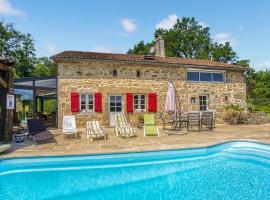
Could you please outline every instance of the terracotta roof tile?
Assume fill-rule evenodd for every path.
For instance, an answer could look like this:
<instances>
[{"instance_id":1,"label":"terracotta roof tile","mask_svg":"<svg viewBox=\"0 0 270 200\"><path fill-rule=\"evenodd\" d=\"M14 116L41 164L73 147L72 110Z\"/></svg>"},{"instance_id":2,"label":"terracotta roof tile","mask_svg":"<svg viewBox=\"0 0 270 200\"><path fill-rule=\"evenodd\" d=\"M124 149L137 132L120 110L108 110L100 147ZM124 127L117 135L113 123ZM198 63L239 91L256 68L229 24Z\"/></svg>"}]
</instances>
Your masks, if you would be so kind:
<instances>
[{"instance_id":1,"label":"terracotta roof tile","mask_svg":"<svg viewBox=\"0 0 270 200\"><path fill-rule=\"evenodd\" d=\"M147 59L142 55L125 54L103 53L93 52L71 51L65 51L51 57L54 61L58 62L62 60L71 59L87 59L104 60L119 61L123 61L137 63L161 64L186 65L194 66L213 67L218 68L216 67L225 68L232 68L247 69L244 67L238 66L230 64L219 62L207 60L198 59L176 58L178 57L168 57L164 58L160 57L153 57L153 59Z\"/></svg>"}]
</instances>

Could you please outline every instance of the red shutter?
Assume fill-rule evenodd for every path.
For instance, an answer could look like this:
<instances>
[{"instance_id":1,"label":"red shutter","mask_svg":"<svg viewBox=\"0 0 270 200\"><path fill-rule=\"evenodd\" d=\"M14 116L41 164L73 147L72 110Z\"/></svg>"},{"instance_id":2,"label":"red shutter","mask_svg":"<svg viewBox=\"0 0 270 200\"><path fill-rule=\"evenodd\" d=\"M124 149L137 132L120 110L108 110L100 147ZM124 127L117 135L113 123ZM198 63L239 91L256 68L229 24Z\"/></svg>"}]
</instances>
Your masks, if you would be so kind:
<instances>
[{"instance_id":1,"label":"red shutter","mask_svg":"<svg viewBox=\"0 0 270 200\"><path fill-rule=\"evenodd\" d=\"M102 93L95 92L97 93L94 94L94 111L97 112L102 112Z\"/></svg>"},{"instance_id":2,"label":"red shutter","mask_svg":"<svg viewBox=\"0 0 270 200\"><path fill-rule=\"evenodd\" d=\"M126 96L126 109L127 113L132 113L133 111L133 94L131 93L127 93Z\"/></svg>"},{"instance_id":3,"label":"red shutter","mask_svg":"<svg viewBox=\"0 0 270 200\"><path fill-rule=\"evenodd\" d=\"M157 97L156 93L149 93L148 96L148 112L157 112Z\"/></svg>"},{"instance_id":4,"label":"red shutter","mask_svg":"<svg viewBox=\"0 0 270 200\"><path fill-rule=\"evenodd\" d=\"M79 94L75 92L72 92L71 95L71 112L79 112Z\"/></svg>"}]
</instances>

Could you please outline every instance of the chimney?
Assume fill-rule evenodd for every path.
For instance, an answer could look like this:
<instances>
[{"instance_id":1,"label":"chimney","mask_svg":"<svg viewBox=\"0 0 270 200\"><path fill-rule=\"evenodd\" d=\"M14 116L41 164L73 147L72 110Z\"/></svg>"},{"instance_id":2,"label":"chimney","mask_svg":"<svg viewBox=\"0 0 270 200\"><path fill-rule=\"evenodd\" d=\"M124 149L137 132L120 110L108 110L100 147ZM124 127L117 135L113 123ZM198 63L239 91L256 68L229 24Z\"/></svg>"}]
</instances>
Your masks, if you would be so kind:
<instances>
[{"instance_id":1,"label":"chimney","mask_svg":"<svg viewBox=\"0 0 270 200\"><path fill-rule=\"evenodd\" d=\"M155 43L154 48L155 56L160 57L166 58L165 57L165 48L164 39L159 35L155 37L156 42Z\"/></svg>"}]
</instances>

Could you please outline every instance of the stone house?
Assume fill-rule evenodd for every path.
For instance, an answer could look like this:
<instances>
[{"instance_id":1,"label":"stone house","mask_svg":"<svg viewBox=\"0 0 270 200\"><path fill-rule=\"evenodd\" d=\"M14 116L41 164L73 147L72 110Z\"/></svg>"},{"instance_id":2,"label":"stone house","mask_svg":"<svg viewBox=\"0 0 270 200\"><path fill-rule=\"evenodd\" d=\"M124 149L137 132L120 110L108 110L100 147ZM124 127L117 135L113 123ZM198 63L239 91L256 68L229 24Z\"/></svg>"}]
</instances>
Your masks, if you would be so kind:
<instances>
[{"instance_id":1,"label":"stone house","mask_svg":"<svg viewBox=\"0 0 270 200\"><path fill-rule=\"evenodd\" d=\"M114 126L114 115L117 113L125 113L129 121L137 122L138 115L151 112L156 115L157 121L160 112L164 111L166 97L168 86L168 81L173 81L178 93L181 105L181 112L196 111L215 110L217 114L218 118L224 113L226 106L232 103L245 107L246 105L246 85L243 73L246 71L246 68L239 66L206 60L165 57L164 42L162 38L157 38L154 50L155 54L147 56L139 55L119 54L72 51L65 51L54 56L52 58L58 65L57 87L58 89L58 127L61 128L63 115L75 115L78 127L85 127L87 120L99 119L106 126Z\"/></svg>"}]
</instances>

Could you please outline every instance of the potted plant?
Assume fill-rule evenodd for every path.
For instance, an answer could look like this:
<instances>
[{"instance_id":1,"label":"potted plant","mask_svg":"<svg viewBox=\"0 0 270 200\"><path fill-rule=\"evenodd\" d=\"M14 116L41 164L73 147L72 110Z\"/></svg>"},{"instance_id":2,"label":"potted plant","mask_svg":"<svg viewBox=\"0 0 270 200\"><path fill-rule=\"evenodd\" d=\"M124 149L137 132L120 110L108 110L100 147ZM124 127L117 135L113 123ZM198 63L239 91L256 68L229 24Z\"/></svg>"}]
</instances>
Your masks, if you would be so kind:
<instances>
[{"instance_id":1,"label":"potted plant","mask_svg":"<svg viewBox=\"0 0 270 200\"><path fill-rule=\"evenodd\" d=\"M232 104L226 107L226 109L225 118L224 116L225 121L229 122L232 125L236 125L240 123L243 119L243 113L244 109L242 108L237 104Z\"/></svg>"},{"instance_id":2,"label":"potted plant","mask_svg":"<svg viewBox=\"0 0 270 200\"><path fill-rule=\"evenodd\" d=\"M138 128L143 128L144 124L144 119L143 115L138 115Z\"/></svg>"}]
</instances>

